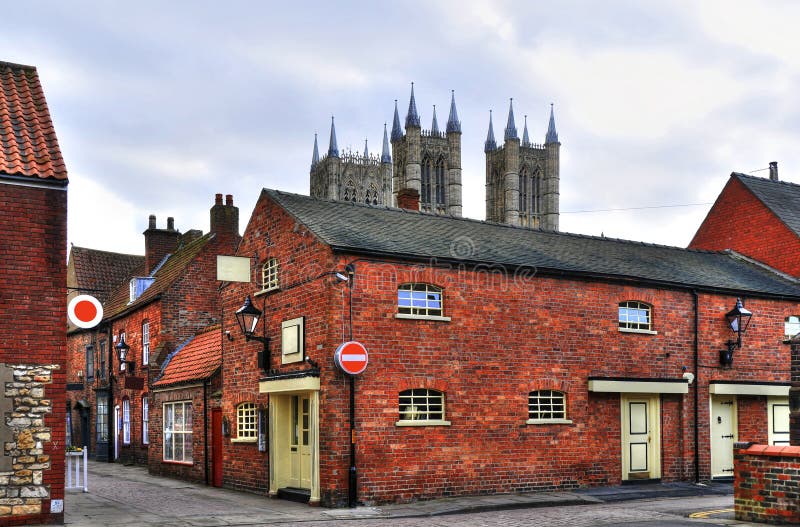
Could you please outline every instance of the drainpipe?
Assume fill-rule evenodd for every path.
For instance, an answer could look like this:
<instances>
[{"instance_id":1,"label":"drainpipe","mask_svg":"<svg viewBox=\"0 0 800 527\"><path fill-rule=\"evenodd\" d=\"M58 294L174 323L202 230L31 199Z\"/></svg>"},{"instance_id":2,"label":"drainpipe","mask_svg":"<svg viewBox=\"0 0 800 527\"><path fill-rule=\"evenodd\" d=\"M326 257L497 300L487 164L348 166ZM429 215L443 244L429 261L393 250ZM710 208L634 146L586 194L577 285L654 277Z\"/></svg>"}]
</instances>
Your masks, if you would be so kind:
<instances>
[{"instance_id":1,"label":"drainpipe","mask_svg":"<svg viewBox=\"0 0 800 527\"><path fill-rule=\"evenodd\" d=\"M204 447L204 475L205 485L209 486L209 477L208 470L209 466L208 459L208 401L207 394L208 380L203 381L203 413Z\"/></svg>"},{"instance_id":2,"label":"drainpipe","mask_svg":"<svg viewBox=\"0 0 800 527\"><path fill-rule=\"evenodd\" d=\"M699 364L699 296L696 290L692 289L693 298L694 320L693 354L694 364L694 461L695 483L700 483L699 470L700 466L699 461Z\"/></svg>"}]
</instances>

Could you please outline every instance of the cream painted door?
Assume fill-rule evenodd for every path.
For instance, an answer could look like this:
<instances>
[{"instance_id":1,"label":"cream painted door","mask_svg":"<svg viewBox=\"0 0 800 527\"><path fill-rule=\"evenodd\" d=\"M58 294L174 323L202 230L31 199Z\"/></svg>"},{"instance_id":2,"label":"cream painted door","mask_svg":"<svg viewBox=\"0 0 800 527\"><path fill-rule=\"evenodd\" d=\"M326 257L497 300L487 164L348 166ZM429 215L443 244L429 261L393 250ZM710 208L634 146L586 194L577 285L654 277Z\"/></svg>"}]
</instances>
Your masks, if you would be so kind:
<instances>
[{"instance_id":1,"label":"cream painted door","mask_svg":"<svg viewBox=\"0 0 800 527\"><path fill-rule=\"evenodd\" d=\"M732 395L711 395L711 477L733 477L733 445L736 440L737 423L736 418L736 397Z\"/></svg>"},{"instance_id":2,"label":"cream painted door","mask_svg":"<svg viewBox=\"0 0 800 527\"><path fill-rule=\"evenodd\" d=\"M291 417L292 421L289 444L290 470L289 486L298 488L311 489L311 401L309 395L292 395L291 400Z\"/></svg>"},{"instance_id":3,"label":"cream painted door","mask_svg":"<svg viewBox=\"0 0 800 527\"><path fill-rule=\"evenodd\" d=\"M768 423L769 429L768 440L770 445L789 445L789 402L788 398L782 397L770 397L768 400Z\"/></svg>"},{"instance_id":4,"label":"cream painted door","mask_svg":"<svg viewBox=\"0 0 800 527\"><path fill-rule=\"evenodd\" d=\"M658 396L646 395L634 395L622 394L621 399L622 459L622 480L660 479L660 410Z\"/></svg>"}]
</instances>

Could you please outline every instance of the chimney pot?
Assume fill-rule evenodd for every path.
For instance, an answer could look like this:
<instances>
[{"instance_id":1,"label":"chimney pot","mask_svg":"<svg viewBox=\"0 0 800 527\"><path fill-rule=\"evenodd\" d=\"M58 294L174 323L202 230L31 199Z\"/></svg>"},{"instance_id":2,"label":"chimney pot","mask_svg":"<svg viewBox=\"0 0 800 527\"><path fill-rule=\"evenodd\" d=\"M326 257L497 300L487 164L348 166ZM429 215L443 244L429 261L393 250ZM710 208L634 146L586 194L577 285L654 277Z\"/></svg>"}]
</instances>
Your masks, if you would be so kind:
<instances>
[{"instance_id":1,"label":"chimney pot","mask_svg":"<svg viewBox=\"0 0 800 527\"><path fill-rule=\"evenodd\" d=\"M148 228L151 229L155 229L156 227L156 216L152 214L150 215L149 216L149 223Z\"/></svg>"},{"instance_id":2,"label":"chimney pot","mask_svg":"<svg viewBox=\"0 0 800 527\"><path fill-rule=\"evenodd\" d=\"M217 205L221 205L222 203L222 195L221 193L217 193L215 196L215 204Z\"/></svg>"},{"instance_id":3,"label":"chimney pot","mask_svg":"<svg viewBox=\"0 0 800 527\"><path fill-rule=\"evenodd\" d=\"M779 180L778 173L778 165L777 161L774 161L769 163L769 175L770 179L774 181L778 181Z\"/></svg>"},{"instance_id":4,"label":"chimney pot","mask_svg":"<svg viewBox=\"0 0 800 527\"><path fill-rule=\"evenodd\" d=\"M232 206L233 204L233 198L232 194L227 194L226 197L226 206Z\"/></svg>"},{"instance_id":5,"label":"chimney pot","mask_svg":"<svg viewBox=\"0 0 800 527\"><path fill-rule=\"evenodd\" d=\"M171 231L175 230L174 227L174 218L172 217L168 217L167 222L167 230Z\"/></svg>"}]
</instances>

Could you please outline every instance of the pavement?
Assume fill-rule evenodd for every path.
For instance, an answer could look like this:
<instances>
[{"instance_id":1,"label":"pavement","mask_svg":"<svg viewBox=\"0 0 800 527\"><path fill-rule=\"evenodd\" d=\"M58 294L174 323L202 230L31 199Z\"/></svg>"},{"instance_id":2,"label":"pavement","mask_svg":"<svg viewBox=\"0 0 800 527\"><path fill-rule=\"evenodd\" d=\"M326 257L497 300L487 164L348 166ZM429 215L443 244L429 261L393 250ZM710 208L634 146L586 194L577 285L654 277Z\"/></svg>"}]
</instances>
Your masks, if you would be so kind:
<instances>
[{"instance_id":1,"label":"pavement","mask_svg":"<svg viewBox=\"0 0 800 527\"><path fill-rule=\"evenodd\" d=\"M615 502L628 500L711 495L733 495L732 483L693 484L684 482L636 484L561 491L446 498L412 503L337 509L310 506L251 493L218 488L150 475L144 467L88 461L88 492L68 490L65 499L65 524L74 527L95 527L113 525L121 527L206 527L286 524L300 522L429 517L460 513Z\"/></svg>"}]
</instances>

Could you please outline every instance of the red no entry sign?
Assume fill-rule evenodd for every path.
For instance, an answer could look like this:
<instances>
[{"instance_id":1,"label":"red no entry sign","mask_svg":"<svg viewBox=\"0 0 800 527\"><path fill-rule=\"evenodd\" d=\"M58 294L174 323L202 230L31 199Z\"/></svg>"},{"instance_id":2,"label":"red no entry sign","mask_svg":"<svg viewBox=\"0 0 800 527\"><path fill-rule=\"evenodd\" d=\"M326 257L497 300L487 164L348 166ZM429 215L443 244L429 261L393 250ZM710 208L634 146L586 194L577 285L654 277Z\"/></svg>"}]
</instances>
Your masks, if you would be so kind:
<instances>
[{"instance_id":1,"label":"red no entry sign","mask_svg":"<svg viewBox=\"0 0 800 527\"><path fill-rule=\"evenodd\" d=\"M342 344L337 348L334 356L334 360L337 366L344 372L350 375L357 375L361 373L366 369L368 362L368 353L365 347L360 343L356 341L350 341Z\"/></svg>"},{"instance_id":2,"label":"red no entry sign","mask_svg":"<svg viewBox=\"0 0 800 527\"><path fill-rule=\"evenodd\" d=\"M77 327L86 329L94 327L102 320L103 314L103 309L101 303L93 296L84 294L72 298L68 304L68 315L71 322Z\"/></svg>"}]
</instances>

